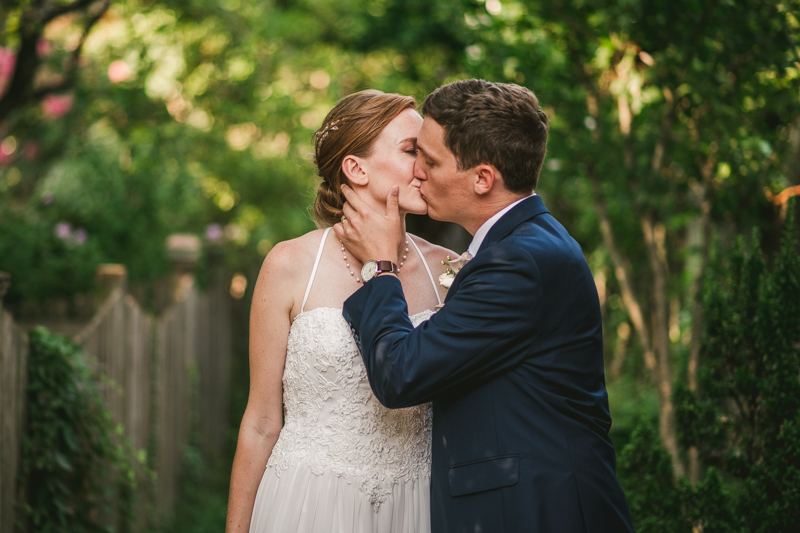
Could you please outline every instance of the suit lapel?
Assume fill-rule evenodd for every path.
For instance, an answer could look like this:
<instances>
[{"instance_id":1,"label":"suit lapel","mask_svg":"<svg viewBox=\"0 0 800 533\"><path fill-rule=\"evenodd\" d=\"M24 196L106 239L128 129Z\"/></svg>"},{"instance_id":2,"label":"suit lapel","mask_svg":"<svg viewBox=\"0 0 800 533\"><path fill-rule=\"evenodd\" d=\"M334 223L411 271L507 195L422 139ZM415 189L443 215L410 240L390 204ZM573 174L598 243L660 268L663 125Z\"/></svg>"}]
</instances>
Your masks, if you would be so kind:
<instances>
[{"instance_id":1,"label":"suit lapel","mask_svg":"<svg viewBox=\"0 0 800 533\"><path fill-rule=\"evenodd\" d=\"M478 251L478 254L487 247L501 240L509 234L519 225L536 217L544 213L549 213L540 196L536 195L521 202L502 217L495 224L491 229L483 241ZM445 303L456 293L463 276L460 271L446 295ZM471 269L469 263L463 267L462 271Z\"/></svg>"},{"instance_id":2,"label":"suit lapel","mask_svg":"<svg viewBox=\"0 0 800 533\"><path fill-rule=\"evenodd\" d=\"M478 251L478 253L495 243L501 240L513 231L519 225L543 213L549 213L543 201L539 195L535 195L521 202L498 220L492 227L484 239Z\"/></svg>"}]
</instances>

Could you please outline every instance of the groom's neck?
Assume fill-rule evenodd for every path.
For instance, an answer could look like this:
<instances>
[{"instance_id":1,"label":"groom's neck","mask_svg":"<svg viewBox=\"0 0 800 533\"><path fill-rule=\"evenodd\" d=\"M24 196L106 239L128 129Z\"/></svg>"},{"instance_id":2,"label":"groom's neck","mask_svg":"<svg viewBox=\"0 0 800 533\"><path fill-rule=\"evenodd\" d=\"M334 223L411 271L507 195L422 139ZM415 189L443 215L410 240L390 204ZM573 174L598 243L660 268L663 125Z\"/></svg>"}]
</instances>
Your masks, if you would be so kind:
<instances>
[{"instance_id":1,"label":"groom's neck","mask_svg":"<svg viewBox=\"0 0 800 533\"><path fill-rule=\"evenodd\" d=\"M517 201L529 195L525 194L519 194L506 191L495 193L491 195L481 196L476 195L473 206L466 210L468 216L461 224L472 236L490 218L508 206Z\"/></svg>"}]
</instances>

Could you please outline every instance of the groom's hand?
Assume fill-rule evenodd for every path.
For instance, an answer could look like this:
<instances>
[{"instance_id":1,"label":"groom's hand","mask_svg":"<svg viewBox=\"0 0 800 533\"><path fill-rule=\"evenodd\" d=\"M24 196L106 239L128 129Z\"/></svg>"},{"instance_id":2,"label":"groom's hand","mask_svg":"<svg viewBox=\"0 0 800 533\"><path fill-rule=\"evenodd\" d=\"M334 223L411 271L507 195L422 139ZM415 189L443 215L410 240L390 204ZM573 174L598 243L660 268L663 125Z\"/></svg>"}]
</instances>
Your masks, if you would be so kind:
<instances>
[{"instance_id":1,"label":"groom's hand","mask_svg":"<svg viewBox=\"0 0 800 533\"><path fill-rule=\"evenodd\" d=\"M387 197L386 215L374 211L359 197L358 193L346 185L342 185L342 190L347 200L343 207L344 216L341 222L334 225L334 232L350 252L354 256L362 262L370 260L389 260L398 265L398 252L405 237L403 231L398 202L399 186L393 186Z\"/></svg>"}]
</instances>

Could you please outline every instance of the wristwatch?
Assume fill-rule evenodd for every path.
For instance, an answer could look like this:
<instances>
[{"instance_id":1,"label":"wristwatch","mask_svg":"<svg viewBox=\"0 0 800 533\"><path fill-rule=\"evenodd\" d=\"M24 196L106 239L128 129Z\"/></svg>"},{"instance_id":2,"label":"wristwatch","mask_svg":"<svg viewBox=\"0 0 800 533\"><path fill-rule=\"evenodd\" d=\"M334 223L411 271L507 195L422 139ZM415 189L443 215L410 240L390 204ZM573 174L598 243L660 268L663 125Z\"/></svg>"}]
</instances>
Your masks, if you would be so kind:
<instances>
[{"instance_id":1,"label":"wristwatch","mask_svg":"<svg viewBox=\"0 0 800 533\"><path fill-rule=\"evenodd\" d=\"M379 274L384 272L397 273L399 270L395 264L391 261L385 260L370 260L365 262L361 271L361 279L366 283Z\"/></svg>"}]
</instances>

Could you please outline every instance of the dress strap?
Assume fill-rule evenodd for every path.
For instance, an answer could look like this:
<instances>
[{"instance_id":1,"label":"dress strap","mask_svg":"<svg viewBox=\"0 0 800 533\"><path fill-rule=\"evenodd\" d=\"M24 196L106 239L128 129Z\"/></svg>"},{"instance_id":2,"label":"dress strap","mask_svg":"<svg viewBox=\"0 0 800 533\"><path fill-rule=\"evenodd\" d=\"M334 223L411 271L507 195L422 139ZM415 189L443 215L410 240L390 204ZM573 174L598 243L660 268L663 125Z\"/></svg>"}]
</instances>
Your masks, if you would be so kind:
<instances>
[{"instance_id":1,"label":"dress strap","mask_svg":"<svg viewBox=\"0 0 800 533\"><path fill-rule=\"evenodd\" d=\"M420 257L427 272L437 298L438 304L441 305L442 303L437 286L431 271L423 255L418 246L414 241L409 234L406 234L408 240L412 243Z\"/></svg>"},{"instance_id":2,"label":"dress strap","mask_svg":"<svg viewBox=\"0 0 800 533\"><path fill-rule=\"evenodd\" d=\"M322 238L316 257L314 265L312 271L305 293L302 303L301 308L301 314L304 310L304 307L310 292L320 261L327 236L332 228L328 227L325 231Z\"/></svg>"}]
</instances>

